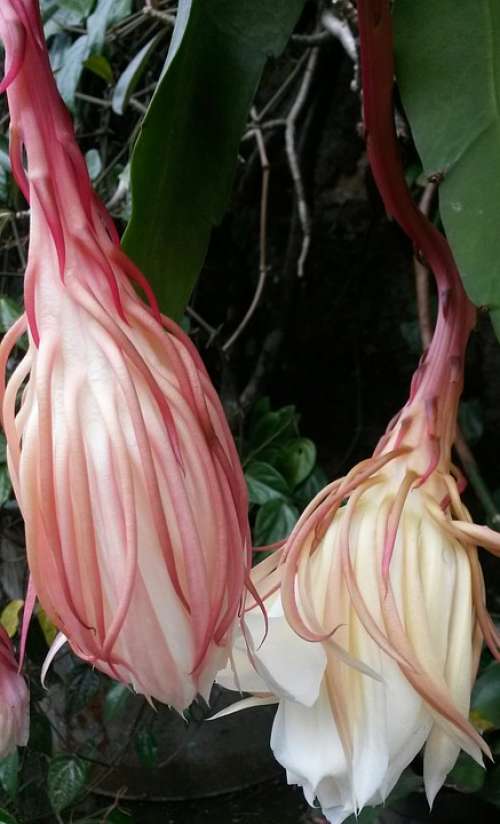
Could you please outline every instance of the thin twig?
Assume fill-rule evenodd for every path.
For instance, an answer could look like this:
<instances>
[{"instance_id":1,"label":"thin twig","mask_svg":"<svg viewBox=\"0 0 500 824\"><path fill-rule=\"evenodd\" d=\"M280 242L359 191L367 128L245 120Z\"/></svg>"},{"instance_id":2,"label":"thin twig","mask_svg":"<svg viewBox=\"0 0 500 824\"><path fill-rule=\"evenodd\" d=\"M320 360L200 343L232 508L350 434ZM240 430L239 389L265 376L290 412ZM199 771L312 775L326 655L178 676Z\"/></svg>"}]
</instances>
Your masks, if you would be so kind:
<instances>
[{"instance_id":1,"label":"thin twig","mask_svg":"<svg viewBox=\"0 0 500 824\"><path fill-rule=\"evenodd\" d=\"M216 328L211 325L200 315L191 307L189 305L186 309L186 313L202 327L209 337L207 344L207 349L218 336L222 327L222 325Z\"/></svg>"},{"instance_id":2,"label":"thin twig","mask_svg":"<svg viewBox=\"0 0 500 824\"><path fill-rule=\"evenodd\" d=\"M492 528L500 530L500 512L482 476L477 462L458 424L457 425L454 445L464 471L477 497L484 509ZM421 260L415 254L414 264L417 298L417 310L422 343L424 349L428 348L432 339L433 331L433 326L430 309L429 290L429 270ZM435 175L427 184L419 204L420 210L428 217L434 196L441 178Z\"/></svg>"},{"instance_id":3,"label":"thin twig","mask_svg":"<svg viewBox=\"0 0 500 824\"><path fill-rule=\"evenodd\" d=\"M262 174L260 214L259 249L259 276L257 286L251 303L245 315L237 328L223 346L222 351L227 352L240 336L250 321L260 301L265 285L267 274L267 222L270 166L266 150L265 143L261 128L256 122L255 129L255 135L261 164ZM253 107L251 113L254 118L257 113Z\"/></svg>"},{"instance_id":4,"label":"thin twig","mask_svg":"<svg viewBox=\"0 0 500 824\"><path fill-rule=\"evenodd\" d=\"M296 194L298 213L302 231L302 242L301 249L297 264L297 273L299 277L303 276L305 262L309 251L311 235L309 212L305 196L303 182L296 151L296 132L297 122L307 98L319 54L319 48L315 47L310 52L298 94L288 115L285 132L285 140L288 162Z\"/></svg>"},{"instance_id":5,"label":"thin twig","mask_svg":"<svg viewBox=\"0 0 500 824\"><path fill-rule=\"evenodd\" d=\"M11 216L10 220L15 242L17 248L20 261L24 270L26 267L26 257L23 244L21 240L18 232L17 225L15 218Z\"/></svg>"}]
</instances>

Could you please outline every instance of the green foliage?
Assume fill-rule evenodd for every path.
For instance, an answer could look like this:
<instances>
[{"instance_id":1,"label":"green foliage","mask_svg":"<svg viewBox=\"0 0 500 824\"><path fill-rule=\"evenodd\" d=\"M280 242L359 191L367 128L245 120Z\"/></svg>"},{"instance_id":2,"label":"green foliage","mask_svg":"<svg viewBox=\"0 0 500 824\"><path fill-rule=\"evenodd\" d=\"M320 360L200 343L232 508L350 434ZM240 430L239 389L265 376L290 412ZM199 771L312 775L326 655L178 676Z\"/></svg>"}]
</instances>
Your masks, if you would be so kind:
<instances>
[{"instance_id":1,"label":"green foliage","mask_svg":"<svg viewBox=\"0 0 500 824\"><path fill-rule=\"evenodd\" d=\"M59 813L72 804L81 796L87 782L89 769L88 764L75 756L60 755L55 757L50 763L48 773L48 794L54 812Z\"/></svg>"},{"instance_id":2,"label":"green foliage","mask_svg":"<svg viewBox=\"0 0 500 824\"><path fill-rule=\"evenodd\" d=\"M119 78L116 84L112 99L112 107L114 112L120 115L123 114L135 89L147 66L151 56L155 49L164 32L160 31L143 46L130 62Z\"/></svg>"},{"instance_id":3,"label":"green foliage","mask_svg":"<svg viewBox=\"0 0 500 824\"><path fill-rule=\"evenodd\" d=\"M453 769L449 774L446 781L446 785L464 793L473 793L479 791L485 783L486 773L485 769L475 762L468 754L461 752L457 761Z\"/></svg>"},{"instance_id":4,"label":"green foliage","mask_svg":"<svg viewBox=\"0 0 500 824\"><path fill-rule=\"evenodd\" d=\"M18 786L19 764L19 759L18 750L16 749L12 754L0 760L0 784L3 789L12 800L16 797Z\"/></svg>"},{"instance_id":5,"label":"green foliage","mask_svg":"<svg viewBox=\"0 0 500 824\"><path fill-rule=\"evenodd\" d=\"M483 730L500 729L500 663L494 662L485 668L479 676L474 687L471 700L471 716L476 726Z\"/></svg>"},{"instance_id":6,"label":"green foliage","mask_svg":"<svg viewBox=\"0 0 500 824\"><path fill-rule=\"evenodd\" d=\"M121 683L113 682L107 692L103 709L103 716L106 721L110 721L121 713L125 708L131 693L129 687Z\"/></svg>"},{"instance_id":7,"label":"green foliage","mask_svg":"<svg viewBox=\"0 0 500 824\"><path fill-rule=\"evenodd\" d=\"M397 0L395 7L398 83L417 147L426 173L445 172L439 191L441 217L469 295L476 305L489 306L498 336L500 334L500 257L498 253L498 214L500 210L500 118L498 102L500 83L500 63L497 58L500 47L500 7L496 0L419 0Z\"/></svg>"},{"instance_id":8,"label":"green foliage","mask_svg":"<svg viewBox=\"0 0 500 824\"><path fill-rule=\"evenodd\" d=\"M2 808L0 808L0 824L18 824L18 820L13 816L9 812Z\"/></svg>"},{"instance_id":9,"label":"green foliage","mask_svg":"<svg viewBox=\"0 0 500 824\"><path fill-rule=\"evenodd\" d=\"M140 761L143 766L149 769L155 768L157 761L158 744L155 737L151 730L143 727L137 734L134 741L135 750Z\"/></svg>"},{"instance_id":10,"label":"green foliage","mask_svg":"<svg viewBox=\"0 0 500 824\"><path fill-rule=\"evenodd\" d=\"M275 411L271 410L269 399L264 398L256 404L250 418L247 438L244 444L243 461L250 503L253 507L254 523L254 546L263 546L277 542L288 536L297 521L301 511L326 483L326 478L320 468L316 466L316 446L308 439L299 436L299 420L294 406L287 406Z\"/></svg>"},{"instance_id":11,"label":"green foliage","mask_svg":"<svg viewBox=\"0 0 500 824\"><path fill-rule=\"evenodd\" d=\"M68 709L71 714L78 713L88 705L100 690L101 684L101 678L98 672L84 662L77 662L67 677L66 682L66 696Z\"/></svg>"},{"instance_id":12,"label":"green foliage","mask_svg":"<svg viewBox=\"0 0 500 824\"><path fill-rule=\"evenodd\" d=\"M204 261L212 228L221 220L227 205L235 169L239 144L250 106L267 58L281 53L303 7L303 0L275 0L270 7L268 0L210 0L180 0L175 28L163 75L144 121L133 155L131 174L133 202L132 218L124 238L125 249L151 281L163 311L180 320Z\"/></svg>"}]
</instances>

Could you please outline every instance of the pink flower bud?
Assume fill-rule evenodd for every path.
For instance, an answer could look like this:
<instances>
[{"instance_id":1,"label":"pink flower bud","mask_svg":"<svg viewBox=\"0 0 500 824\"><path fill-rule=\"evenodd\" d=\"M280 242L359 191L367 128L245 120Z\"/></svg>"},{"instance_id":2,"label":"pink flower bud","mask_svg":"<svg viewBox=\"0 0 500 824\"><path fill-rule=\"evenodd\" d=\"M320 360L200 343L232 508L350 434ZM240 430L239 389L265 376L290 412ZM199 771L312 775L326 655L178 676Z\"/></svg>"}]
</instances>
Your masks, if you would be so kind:
<instances>
[{"instance_id":1,"label":"pink flower bud","mask_svg":"<svg viewBox=\"0 0 500 824\"><path fill-rule=\"evenodd\" d=\"M30 346L0 397L12 481L26 524L28 559L37 595L47 614L67 638L77 654L111 676L131 684L138 691L184 710L199 692L207 696L216 670L226 658L226 646L240 606L250 551L245 480L219 400L193 344L175 323L161 316L147 281L120 249L111 219L91 188L86 166L77 146L70 118L60 99L51 73L36 0L4 0L0 12L0 34L5 45L7 93L11 118L11 158L16 178L31 206L31 235L25 282L26 314L9 330L0 348L0 368L4 374L8 359L19 337L27 330ZM146 292L149 307L138 297L132 282Z\"/></svg>"},{"instance_id":2,"label":"pink flower bud","mask_svg":"<svg viewBox=\"0 0 500 824\"><path fill-rule=\"evenodd\" d=\"M24 678L20 675L10 640L4 628L0 626L0 759L6 757L18 746L25 746L28 740L29 730L29 694Z\"/></svg>"}]
</instances>

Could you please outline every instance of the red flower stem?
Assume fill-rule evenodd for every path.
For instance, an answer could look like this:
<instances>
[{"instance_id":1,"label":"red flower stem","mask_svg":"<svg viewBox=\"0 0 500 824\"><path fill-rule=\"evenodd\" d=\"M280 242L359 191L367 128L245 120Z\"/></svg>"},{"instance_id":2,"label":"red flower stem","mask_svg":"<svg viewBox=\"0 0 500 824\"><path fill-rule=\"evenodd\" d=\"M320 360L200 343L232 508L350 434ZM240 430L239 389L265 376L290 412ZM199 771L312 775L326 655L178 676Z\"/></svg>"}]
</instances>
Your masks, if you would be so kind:
<instances>
[{"instance_id":1,"label":"red flower stem","mask_svg":"<svg viewBox=\"0 0 500 824\"><path fill-rule=\"evenodd\" d=\"M396 220L412 241L417 252L423 255L435 277L439 296L439 308L435 331L429 350L416 377L411 400L423 400L429 408L436 404L435 421L455 415L461 388L461 377L466 344L474 322L475 312L464 291L455 261L446 239L419 210L412 198L406 182L394 126L393 101L394 68L392 23L389 0L358 0L364 116L368 157L373 175L387 211ZM452 382L457 388L448 394L443 388ZM448 427L438 426L439 433ZM451 443L446 443L446 448L451 448Z\"/></svg>"}]
</instances>

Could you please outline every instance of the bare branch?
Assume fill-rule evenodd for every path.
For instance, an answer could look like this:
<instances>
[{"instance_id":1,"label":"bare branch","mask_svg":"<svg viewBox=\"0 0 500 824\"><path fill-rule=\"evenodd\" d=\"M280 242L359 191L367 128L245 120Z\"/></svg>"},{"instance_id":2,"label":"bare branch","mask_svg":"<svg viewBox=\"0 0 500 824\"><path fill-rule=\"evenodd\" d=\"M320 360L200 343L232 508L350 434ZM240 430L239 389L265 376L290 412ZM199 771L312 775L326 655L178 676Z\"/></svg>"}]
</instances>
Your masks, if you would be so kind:
<instances>
[{"instance_id":1,"label":"bare branch","mask_svg":"<svg viewBox=\"0 0 500 824\"><path fill-rule=\"evenodd\" d=\"M309 212L305 196L304 187L296 150L296 130L297 122L307 98L317 62L319 51L318 47L314 47L310 52L308 60L297 96L286 120L285 138L287 157L296 195L299 218L302 230L302 245L297 264L297 273L299 277L303 276L305 263L309 250L311 234Z\"/></svg>"},{"instance_id":2,"label":"bare branch","mask_svg":"<svg viewBox=\"0 0 500 824\"><path fill-rule=\"evenodd\" d=\"M254 133L258 148L262 172L260 215L259 250L259 276L257 286L251 303L244 317L235 331L222 347L222 352L227 352L240 336L250 321L258 305L264 289L267 275L267 220L270 167L262 131L256 119L255 121ZM252 108L251 113L253 118L256 118L256 110Z\"/></svg>"}]
</instances>

